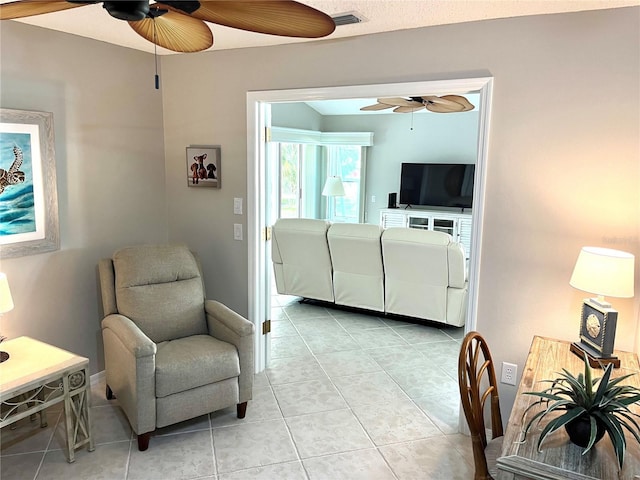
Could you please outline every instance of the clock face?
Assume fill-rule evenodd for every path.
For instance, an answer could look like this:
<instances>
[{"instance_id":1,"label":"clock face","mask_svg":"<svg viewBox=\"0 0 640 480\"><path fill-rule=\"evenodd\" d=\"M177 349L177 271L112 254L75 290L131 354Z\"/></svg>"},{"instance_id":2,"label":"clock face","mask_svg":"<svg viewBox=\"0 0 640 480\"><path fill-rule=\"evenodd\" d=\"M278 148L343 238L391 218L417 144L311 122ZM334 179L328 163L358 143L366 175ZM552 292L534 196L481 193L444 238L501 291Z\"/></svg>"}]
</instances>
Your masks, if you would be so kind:
<instances>
[{"instance_id":1,"label":"clock face","mask_svg":"<svg viewBox=\"0 0 640 480\"><path fill-rule=\"evenodd\" d=\"M617 312L609 307L602 307L594 304L588 300L583 301L580 326L580 338L581 342L603 357L607 357L613 355L613 348L617 319Z\"/></svg>"},{"instance_id":2,"label":"clock face","mask_svg":"<svg viewBox=\"0 0 640 480\"><path fill-rule=\"evenodd\" d=\"M601 326L600 321L597 316L592 313L587 316L586 322L586 328L587 332L591 338L597 338L600 332Z\"/></svg>"}]
</instances>

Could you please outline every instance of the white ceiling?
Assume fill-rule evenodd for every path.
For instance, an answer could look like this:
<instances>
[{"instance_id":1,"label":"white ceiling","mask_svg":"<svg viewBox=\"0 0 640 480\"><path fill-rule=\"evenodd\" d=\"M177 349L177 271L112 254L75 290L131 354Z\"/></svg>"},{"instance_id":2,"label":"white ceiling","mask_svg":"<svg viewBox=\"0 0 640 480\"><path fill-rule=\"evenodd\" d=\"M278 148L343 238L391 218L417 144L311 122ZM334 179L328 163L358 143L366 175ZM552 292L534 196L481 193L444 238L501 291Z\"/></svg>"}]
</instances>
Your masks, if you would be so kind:
<instances>
[{"instance_id":1,"label":"white ceiling","mask_svg":"<svg viewBox=\"0 0 640 480\"><path fill-rule=\"evenodd\" d=\"M640 5L640 0L430 0L303 0L302 2L333 16L337 14L352 13L363 19L362 23L339 27L326 39L331 39L397 30L498 18L624 7ZM110 17L100 3L64 11L22 19L17 21L61 31L147 52L154 52L154 46L134 32L127 23ZM214 45L211 50L231 49L320 40L295 39L251 33L209 23L214 35ZM158 47L158 55L175 53ZM12 0L0 0L1 4Z\"/></svg>"}]
</instances>

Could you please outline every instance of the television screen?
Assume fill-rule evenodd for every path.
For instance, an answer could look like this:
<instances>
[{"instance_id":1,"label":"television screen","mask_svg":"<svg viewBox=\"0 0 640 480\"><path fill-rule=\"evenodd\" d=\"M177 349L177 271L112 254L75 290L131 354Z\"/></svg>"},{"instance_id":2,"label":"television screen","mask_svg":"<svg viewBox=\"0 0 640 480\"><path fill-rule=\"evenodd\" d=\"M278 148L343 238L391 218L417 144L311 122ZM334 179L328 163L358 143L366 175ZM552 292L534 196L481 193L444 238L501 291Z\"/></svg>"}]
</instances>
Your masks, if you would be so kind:
<instances>
[{"instance_id":1,"label":"television screen","mask_svg":"<svg viewBox=\"0 0 640 480\"><path fill-rule=\"evenodd\" d=\"M406 205L435 206L465 208L471 208L473 195L475 164L437 164L403 163L401 169L400 197L399 202Z\"/></svg>"}]
</instances>

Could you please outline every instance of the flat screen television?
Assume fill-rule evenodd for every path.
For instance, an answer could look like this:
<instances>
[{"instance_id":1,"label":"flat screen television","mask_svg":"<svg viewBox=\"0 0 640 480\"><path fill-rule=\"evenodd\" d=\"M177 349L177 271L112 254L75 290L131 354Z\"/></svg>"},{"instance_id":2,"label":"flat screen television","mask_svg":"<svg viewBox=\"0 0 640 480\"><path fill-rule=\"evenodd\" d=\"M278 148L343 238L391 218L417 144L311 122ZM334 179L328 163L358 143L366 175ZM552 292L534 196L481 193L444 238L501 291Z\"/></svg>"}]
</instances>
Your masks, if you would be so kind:
<instances>
[{"instance_id":1,"label":"flat screen television","mask_svg":"<svg viewBox=\"0 0 640 480\"><path fill-rule=\"evenodd\" d=\"M401 170L400 195L399 203L409 206L430 206L445 207L468 208L472 207L475 165L471 164L416 163L402 163Z\"/></svg>"}]
</instances>

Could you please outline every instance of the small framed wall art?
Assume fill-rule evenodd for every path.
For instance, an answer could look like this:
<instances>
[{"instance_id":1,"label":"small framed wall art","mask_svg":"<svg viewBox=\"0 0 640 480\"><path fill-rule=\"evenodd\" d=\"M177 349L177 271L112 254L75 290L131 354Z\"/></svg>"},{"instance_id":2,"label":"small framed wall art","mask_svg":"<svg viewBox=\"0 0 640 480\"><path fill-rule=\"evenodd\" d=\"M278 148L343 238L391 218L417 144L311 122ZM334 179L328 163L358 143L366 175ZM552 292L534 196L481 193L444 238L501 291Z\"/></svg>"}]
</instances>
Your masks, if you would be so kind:
<instances>
[{"instance_id":1,"label":"small framed wall art","mask_svg":"<svg viewBox=\"0 0 640 480\"><path fill-rule=\"evenodd\" d=\"M53 113L47 112L25 111L0 108L0 258L11 258L58 250L60 246L54 144Z\"/></svg>"},{"instance_id":2,"label":"small framed wall art","mask_svg":"<svg viewBox=\"0 0 640 480\"><path fill-rule=\"evenodd\" d=\"M191 145L186 148L186 161L187 181L188 187L198 187L221 188L221 147L218 145Z\"/></svg>"}]
</instances>

